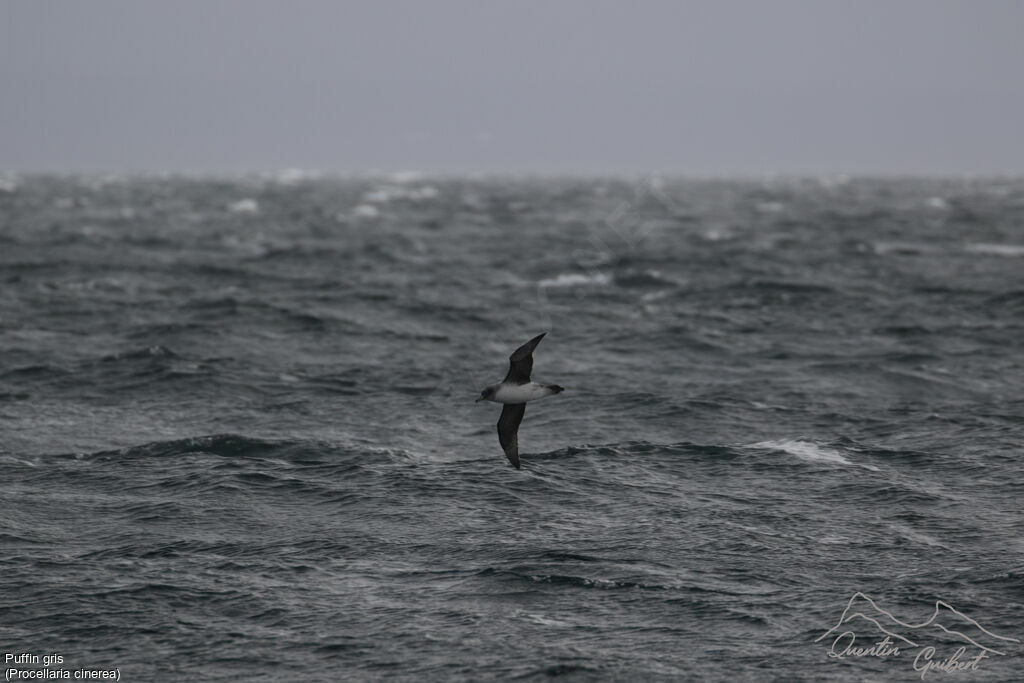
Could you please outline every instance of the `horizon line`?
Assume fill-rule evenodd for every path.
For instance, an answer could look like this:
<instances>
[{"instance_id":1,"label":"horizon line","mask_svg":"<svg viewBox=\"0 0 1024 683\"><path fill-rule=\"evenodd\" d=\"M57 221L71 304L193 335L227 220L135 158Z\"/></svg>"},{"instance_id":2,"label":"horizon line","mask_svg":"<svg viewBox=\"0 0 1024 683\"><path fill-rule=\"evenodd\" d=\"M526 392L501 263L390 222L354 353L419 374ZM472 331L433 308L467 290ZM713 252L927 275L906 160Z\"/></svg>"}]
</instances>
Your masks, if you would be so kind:
<instances>
[{"instance_id":1,"label":"horizon line","mask_svg":"<svg viewBox=\"0 0 1024 683\"><path fill-rule=\"evenodd\" d=\"M631 170L603 170L479 169L406 168L326 169L307 167L269 167L261 169L103 169L18 169L0 168L0 178L61 177L97 178L102 177L256 178L274 179L282 176L294 182L319 179L390 178L397 182L411 182L423 178L445 179L516 178L607 179L640 180L650 178L685 180L835 180L847 181L870 179L893 180L1024 180L1024 171L725 171L694 171L663 169Z\"/></svg>"}]
</instances>

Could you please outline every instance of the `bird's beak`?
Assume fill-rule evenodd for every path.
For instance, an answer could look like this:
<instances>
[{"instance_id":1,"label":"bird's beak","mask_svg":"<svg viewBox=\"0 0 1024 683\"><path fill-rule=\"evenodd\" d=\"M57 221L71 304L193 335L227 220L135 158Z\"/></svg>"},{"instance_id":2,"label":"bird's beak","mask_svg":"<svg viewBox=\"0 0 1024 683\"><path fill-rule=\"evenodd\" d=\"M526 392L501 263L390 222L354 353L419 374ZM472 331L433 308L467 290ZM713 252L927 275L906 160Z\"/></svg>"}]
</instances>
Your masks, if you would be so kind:
<instances>
[{"instance_id":1,"label":"bird's beak","mask_svg":"<svg viewBox=\"0 0 1024 683\"><path fill-rule=\"evenodd\" d=\"M480 398L482 397L479 397L473 402L477 403L484 399Z\"/></svg>"}]
</instances>

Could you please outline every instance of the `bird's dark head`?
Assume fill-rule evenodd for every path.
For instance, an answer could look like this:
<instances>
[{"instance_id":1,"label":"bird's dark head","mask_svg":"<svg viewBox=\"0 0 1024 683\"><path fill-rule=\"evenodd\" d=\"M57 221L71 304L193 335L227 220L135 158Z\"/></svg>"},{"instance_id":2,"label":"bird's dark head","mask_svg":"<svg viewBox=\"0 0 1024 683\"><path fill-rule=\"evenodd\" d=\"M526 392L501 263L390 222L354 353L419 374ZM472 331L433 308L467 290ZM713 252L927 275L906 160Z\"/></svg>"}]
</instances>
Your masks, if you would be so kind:
<instances>
[{"instance_id":1,"label":"bird's dark head","mask_svg":"<svg viewBox=\"0 0 1024 683\"><path fill-rule=\"evenodd\" d=\"M497 385L492 385L485 388L481 393L480 397L475 401L477 402L485 400L494 400L497 388Z\"/></svg>"}]
</instances>

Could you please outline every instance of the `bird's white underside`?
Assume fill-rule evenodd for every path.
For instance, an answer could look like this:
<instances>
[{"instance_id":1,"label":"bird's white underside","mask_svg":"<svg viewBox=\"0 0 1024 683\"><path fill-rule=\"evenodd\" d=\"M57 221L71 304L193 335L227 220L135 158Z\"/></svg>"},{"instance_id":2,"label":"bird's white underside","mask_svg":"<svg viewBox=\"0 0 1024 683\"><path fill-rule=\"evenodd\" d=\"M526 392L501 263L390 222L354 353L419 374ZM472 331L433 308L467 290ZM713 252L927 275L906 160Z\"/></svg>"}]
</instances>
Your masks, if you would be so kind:
<instances>
[{"instance_id":1,"label":"bird's white underside","mask_svg":"<svg viewBox=\"0 0 1024 683\"><path fill-rule=\"evenodd\" d=\"M524 403L557 393L553 391L548 386L534 382L529 383L520 385L508 384L500 384L497 390L489 400L496 402L508 404L515 404Z\"/></svg>"}]
</instances>

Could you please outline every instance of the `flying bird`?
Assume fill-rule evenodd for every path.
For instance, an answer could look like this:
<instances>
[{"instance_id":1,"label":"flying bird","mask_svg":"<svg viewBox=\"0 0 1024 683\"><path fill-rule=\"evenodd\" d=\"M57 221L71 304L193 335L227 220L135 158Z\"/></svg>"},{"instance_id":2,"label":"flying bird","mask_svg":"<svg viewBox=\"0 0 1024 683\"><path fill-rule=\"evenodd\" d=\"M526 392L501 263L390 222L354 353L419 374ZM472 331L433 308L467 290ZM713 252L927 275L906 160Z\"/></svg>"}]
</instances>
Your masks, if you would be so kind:
<instances>
[{"instance_id":1,"label":"flying bird","mask_svg":"<svg viewBox=\"0 0 1024 683\"><path fill-rule=\"evenodd\" d=\"M508 373L502 382L487 386L476 401L487 400L505 404L497 425L499 441L510 463L517 469L521 468L518 450L518 439L517 432L524 415L527 402L562 392L564 387L552 384L543 384L531 381L531 373L533 366L533 351L546 334L546 332L535 337L518 348L510 357L510 364Z\"/></svg>"}]
</instances>

